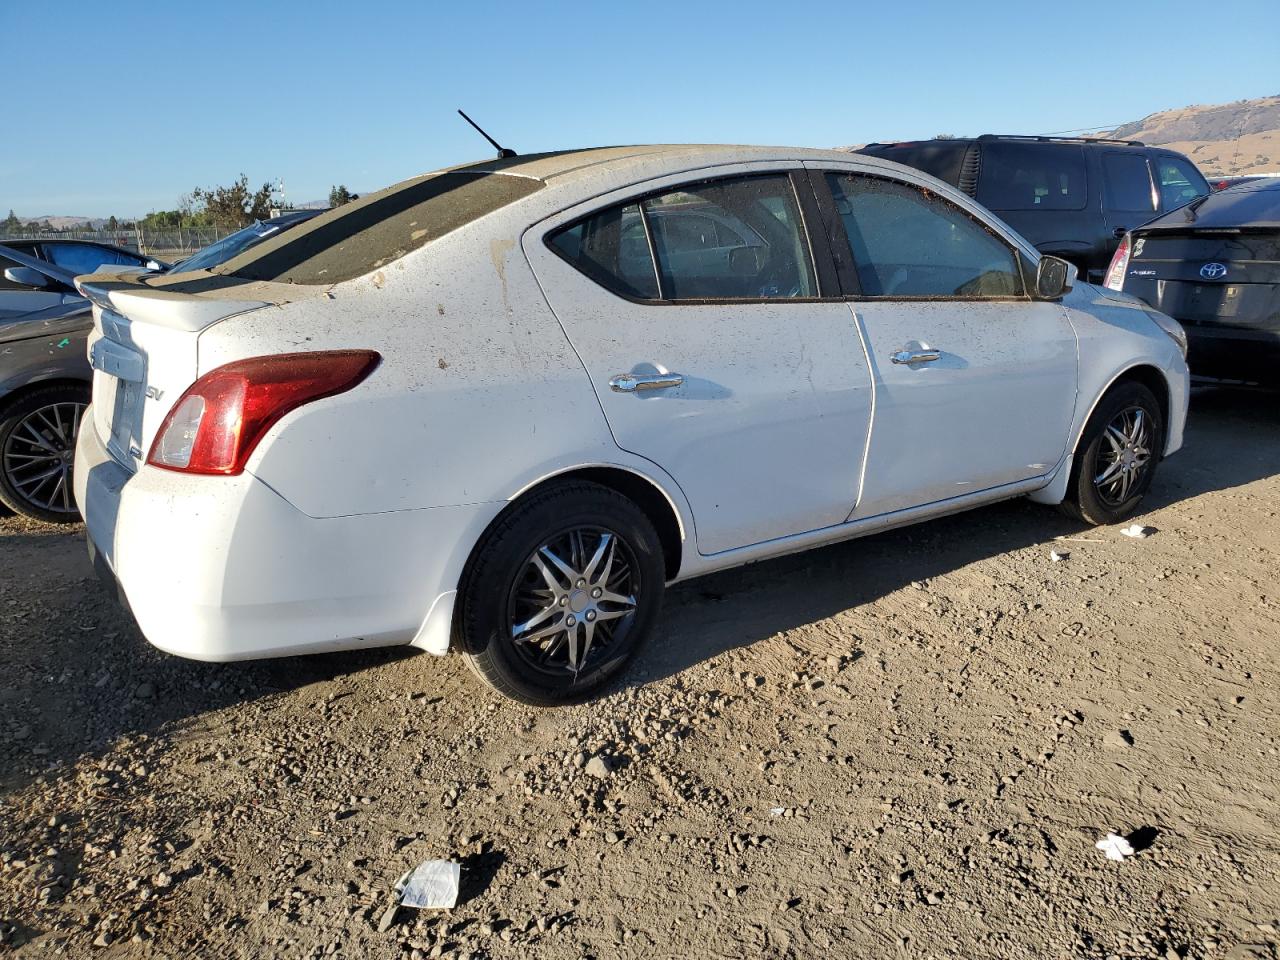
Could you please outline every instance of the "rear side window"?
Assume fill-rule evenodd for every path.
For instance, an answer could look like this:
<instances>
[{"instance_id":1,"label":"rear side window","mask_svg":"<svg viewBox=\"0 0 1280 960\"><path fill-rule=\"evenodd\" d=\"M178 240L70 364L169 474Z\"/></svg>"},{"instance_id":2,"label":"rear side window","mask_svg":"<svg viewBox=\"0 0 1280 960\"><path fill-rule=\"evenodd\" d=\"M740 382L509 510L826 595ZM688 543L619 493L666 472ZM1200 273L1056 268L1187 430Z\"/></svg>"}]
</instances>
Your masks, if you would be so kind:
<instances>
[{"instance_id":1,"label":"rear side window","mask_svg":"<svg viewBox=\"0 0 1280 960\"><path fill-rule=\"evenodd\" d=\"M883 146L873 145L863 150L866 154L879 157L917 169L953 185L958 185L968 143L941 140L898 146Z\"/></svg>"},{"instance_id":2,"label":"rear side window","mask_svg":"<svg viewBox=\"0 0 1280 960\"><path fill-rule=\"evenodd\" d=\"M1190 162L1176 157L1159 155L1155 159L1157 182L1159 187L1161 208L1170 210L1181 206L1210 192L1206 182Z\"/></svg>"},{"instance_id":3,"label":"rear side window","mask_svg":"<svg viewBox=\"0 0 1280 960\"><path fill-rule=\"evenodd\" d=\"M1082 148L1077 145L1040 145L997 141L983 146L977 199L992 210L1081 210L1086 206L1087 192L1086 166Z\"/></svg>"},{"instance_id":4,"label":"rear side window","mask_svg":"<svg viewBox=\"0 0 1280 960\"><path fill-rule=\"evenodd\" d=\"M213 272L250 280L308 284L330 284L359 277L395 260L433 240L535 192L544 184L528 177L497 173L452 171L418 178L345 204L267 240L213 268Z\"/></svg>"},{"instance_id":5,"label":"rear side window","mask_svg":"<svg viewBox=\"0 0 1280 960\"><path fill-rule=\"evenodd\" d=\"M849 241L862 295L870 297L913 298L998 298L1022 296L1024 288L1015 252L978 221L928 189L876 177L830 173L827 177Z\"/></svg>"},{"instance_id":6,"label":"rear side window","mask_svg":"<svg viewBox=\"0 0 1280 960\"><path fill-rule=\"evenodd\" d=\"M1150 173L1146 159L1142 155L1108 152L1103 154L1102 161L1108 205L1112 210L1139 212L1152 212L1156 209Z\"/></svg>"},{"instance_id":7,"label":"rear side window","mask_svg":"<svg viewBox=\"0 0 1280 960\"><path fill-rule=\"evenodd\" d=\"M551 235L550 247L592 279L616 293L636 298L674 301L737 300L809 297L817 296L812 260L795 196L787 175L766 175L723 180L688 187L599 212Z\"/></svg>"},{"instance_id":8,"label":"rear side window","mask_svg":"<svg viewBox=\"0 0 1280 960\"><path fill-rule=\"evenodd\" d=\"M658 284L639 204L632 204L605 210L555 234L550 241L552 249L590 278L615 293L638 299L658 299Z\"/></svg>"}]
</instances>

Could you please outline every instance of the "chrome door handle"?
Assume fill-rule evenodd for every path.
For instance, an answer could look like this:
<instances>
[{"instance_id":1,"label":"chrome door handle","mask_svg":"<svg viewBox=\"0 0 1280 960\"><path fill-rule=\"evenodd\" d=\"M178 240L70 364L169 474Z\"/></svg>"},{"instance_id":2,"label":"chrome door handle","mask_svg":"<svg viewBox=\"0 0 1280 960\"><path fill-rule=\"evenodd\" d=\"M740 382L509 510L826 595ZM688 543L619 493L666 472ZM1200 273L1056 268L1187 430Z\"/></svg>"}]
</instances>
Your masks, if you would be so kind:
<instances>
[{"instance_id":1,"label":"chrome door handle","mask_svg":"<svg viewBox=\"0 0 1280 960\"><path fill-rule=\"evenodd\" d=\"M917 350L903 350L892 354L890 358L894 364L909 364L931 362L939 360L942 352L933 349Z\"/></svg>"},{"instance_id":2,"label":"chrome door handle","mask_svg":"<svg viewBox=\"0 0 1280 960\"><path fill-rule=\"evenodd\" d=\"M623 393L633 393L639 391L647 391L675 387L682 385L684 381L683 375L672 373L663 374L620 374L615 376L608 382L612 391Z\"/></svg>"}]
</instances>

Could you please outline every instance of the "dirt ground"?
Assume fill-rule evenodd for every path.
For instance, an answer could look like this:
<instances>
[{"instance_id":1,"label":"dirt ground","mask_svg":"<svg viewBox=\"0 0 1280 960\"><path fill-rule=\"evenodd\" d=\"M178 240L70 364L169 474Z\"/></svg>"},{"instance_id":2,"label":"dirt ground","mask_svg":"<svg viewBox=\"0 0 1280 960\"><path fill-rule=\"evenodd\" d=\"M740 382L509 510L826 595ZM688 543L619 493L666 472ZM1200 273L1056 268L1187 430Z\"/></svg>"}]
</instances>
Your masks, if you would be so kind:
<instances>
[{"instance_id":1,"label":"dirt ground","mask_svg":"<svg viewBox=\"0 0 1280 960\"><path fill-rule=\"evenodd\" d=\"M612 692L581 708L535 711L499 699L479 686L460 661L394 650L234 665L188 663L153 650L91 577L82 531L0 520L0 954L126 957L891 957L896 958L1275 957L1280 910L1280 770L1276 642L1280 634L1280 397L1212 391L1195 395L1186 449L1162 465L1141 521L1158 531L1145 540L1074 526L1054 511L1021 500L675 587L651 646ZM462 902L448 914L402 910L382 932L392 885L407 868L432 857L462 862ZM1094 846L1108 831L1130 837L1138 853L1115 863Z\"/></svg>"}]
</instances>

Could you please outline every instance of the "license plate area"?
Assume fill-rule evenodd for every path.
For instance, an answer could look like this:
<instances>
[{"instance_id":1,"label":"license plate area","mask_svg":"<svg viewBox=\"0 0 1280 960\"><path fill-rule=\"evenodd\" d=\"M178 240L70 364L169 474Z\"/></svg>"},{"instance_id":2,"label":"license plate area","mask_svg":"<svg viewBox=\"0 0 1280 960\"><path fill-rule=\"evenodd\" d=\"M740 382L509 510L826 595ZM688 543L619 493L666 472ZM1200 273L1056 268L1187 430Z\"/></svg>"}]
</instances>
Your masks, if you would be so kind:
<instances>
[{"instance_id":1,"label":"license plate area","mask_svg":"<svg viewBox=\"0 0 1280 960\"><path fill-rule=\"evenodd\" d=\"M139 445L141 433L145 375L145 361L140 353L114 341L102 338L93 343L90 352L90 360L94 370L94 404L96 425L112 457L133 471L142 455Z\"/></svg>"}]
</instances>

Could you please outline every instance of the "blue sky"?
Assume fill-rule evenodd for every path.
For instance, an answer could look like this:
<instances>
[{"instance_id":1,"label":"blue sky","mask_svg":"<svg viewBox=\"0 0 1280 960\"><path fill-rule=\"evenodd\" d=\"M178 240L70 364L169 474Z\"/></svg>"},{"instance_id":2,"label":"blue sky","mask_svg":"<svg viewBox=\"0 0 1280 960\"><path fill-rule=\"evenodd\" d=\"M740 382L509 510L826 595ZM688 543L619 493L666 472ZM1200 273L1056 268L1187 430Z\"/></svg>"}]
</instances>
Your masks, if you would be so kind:
<instances>
[{"instance_id":1,"label":"blue sky","mask_svg":"<svg viewBox=\"0 0 1280 960\"><path fill-rule=\"evenodd\" d=\"M101 0L0 0L0 50L9 80L0 169L0 215L134 215L170 207L193 186L229 183L242 171L256 184L283 176L289 200L323 199L335 182L368 191L426 170L489 155L490 149L453 112L461 106L507 145L522 152L615 143L728 142L830 146L875 140L986 132L1042 133L1118 124L1161 109L1280 93L1280 11L1273 0L1235 0L1223 9L1204 2L999 2L988 0L798 2L426 3L230 0L114 6Z\"/></svg>"}]
</instances>

